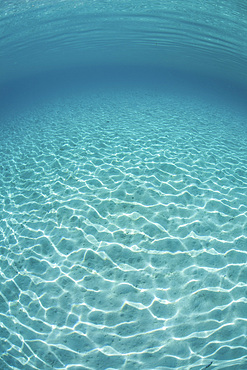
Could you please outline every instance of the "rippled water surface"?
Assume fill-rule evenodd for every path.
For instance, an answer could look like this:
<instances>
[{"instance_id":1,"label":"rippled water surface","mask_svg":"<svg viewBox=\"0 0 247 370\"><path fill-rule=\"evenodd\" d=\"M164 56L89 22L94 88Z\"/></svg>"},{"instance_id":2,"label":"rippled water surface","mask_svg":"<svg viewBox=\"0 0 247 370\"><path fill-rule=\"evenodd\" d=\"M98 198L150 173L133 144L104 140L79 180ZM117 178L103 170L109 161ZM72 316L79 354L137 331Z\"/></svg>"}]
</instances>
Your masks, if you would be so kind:
<instances>
[{"instance_id":1,"label":"rippled water surface","mask_svg":"<svg viewBox=\"0 0 247 370\"><path fill-rule=\"evenodd\" d=\"M247 51L246 24L247 10L242 1L231 2L173 1L136 2L88 1L9 1L0 4L0 67L0 293L0 370L13 370L167 369L193 370L218 369L247 370L247 148L246 69Z\"/></svg>"}]
</instances>

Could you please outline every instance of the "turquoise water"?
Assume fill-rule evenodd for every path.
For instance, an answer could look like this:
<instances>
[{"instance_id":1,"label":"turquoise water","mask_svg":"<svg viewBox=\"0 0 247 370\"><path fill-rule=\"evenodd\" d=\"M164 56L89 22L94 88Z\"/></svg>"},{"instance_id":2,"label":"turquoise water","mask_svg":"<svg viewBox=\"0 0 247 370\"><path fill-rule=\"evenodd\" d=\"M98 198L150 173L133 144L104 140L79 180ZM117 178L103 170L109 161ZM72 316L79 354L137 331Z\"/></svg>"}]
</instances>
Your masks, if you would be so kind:
<instances>
[{"instance_id":1,"label":"turquoise water","mask_svg":"<svg viewBox=\"0 0 247 370\"><path fill-rule=\"evenodd\" d=\"M161 1L8 1L0 4L0 159L0 369L7 370L161 369L199 370L212 369L247 370L247 110L246 106L247 88L247 40L246 35L247 9L243 2Z\"/></svg>"}]
</instances>

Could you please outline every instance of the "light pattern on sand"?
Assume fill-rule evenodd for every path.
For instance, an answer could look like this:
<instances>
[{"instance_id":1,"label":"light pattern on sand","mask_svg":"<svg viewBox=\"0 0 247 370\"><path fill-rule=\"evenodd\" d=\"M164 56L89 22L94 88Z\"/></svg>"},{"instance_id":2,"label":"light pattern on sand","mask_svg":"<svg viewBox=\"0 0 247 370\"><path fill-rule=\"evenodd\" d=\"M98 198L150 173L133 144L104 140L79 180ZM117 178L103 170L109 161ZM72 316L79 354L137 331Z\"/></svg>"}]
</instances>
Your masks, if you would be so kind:
<instances>
[{"instance_id":1,"label":"light pattern on sand","mask_svg":"<svg viewBox=\"0 0 247 370\"><path fill-rule=\"evenodd\" d=\"M213 367L217 369L246 369L247 354L246 337L247 313L246 307L247 277L247 132L243 117L236 116L229 110L193 101L174 99L158 93L127 92L117 95L105 94L44 107L22 115L3 127L1 136L0 207L1 284L0 305L1 369L164 369L200 369Z\"/></svg>"}]
</instances>

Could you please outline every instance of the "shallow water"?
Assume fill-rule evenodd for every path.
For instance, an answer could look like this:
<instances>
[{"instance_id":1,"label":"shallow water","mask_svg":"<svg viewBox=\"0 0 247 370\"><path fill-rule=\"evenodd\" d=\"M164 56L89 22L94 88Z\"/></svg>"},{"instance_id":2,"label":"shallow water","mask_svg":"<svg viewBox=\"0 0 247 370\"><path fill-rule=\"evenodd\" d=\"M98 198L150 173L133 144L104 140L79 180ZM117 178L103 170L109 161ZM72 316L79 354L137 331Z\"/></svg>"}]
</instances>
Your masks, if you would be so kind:
<instances>
[{"instance_id":1,"label":"shallow water","mask_svg":"<svg viewBox=\"0 0 247 370\"><path fill-rule=\"evenodd\" d=\"M163 370L247 369L247 299L247 127L246 123L247 71L246 7L240 1L186 2L134 1L69 2L65 0L23 1L7 1L1 4L0 28L3 36L0 40L0 231L0 370L158 369Z\"/></svg>"},{"instance_id":2,"label":"shallow water","mask_svg":"<svg viewBox=\"0 0 247 370\"><path fill-rule=\"evenodd\" d=\"M244 117L233 116L235 111L186 97L168 96L160 91L122 91L82 95L76 99L48 104L19 116L15 127L6 128L1 141L1 273L1 336L5 339L1 364L3 369L77 369L140 369L201 369L208 365L218 369L244 369L246 365L246 310L247 170L247 137Z\"/></svg>"}]
</instances>

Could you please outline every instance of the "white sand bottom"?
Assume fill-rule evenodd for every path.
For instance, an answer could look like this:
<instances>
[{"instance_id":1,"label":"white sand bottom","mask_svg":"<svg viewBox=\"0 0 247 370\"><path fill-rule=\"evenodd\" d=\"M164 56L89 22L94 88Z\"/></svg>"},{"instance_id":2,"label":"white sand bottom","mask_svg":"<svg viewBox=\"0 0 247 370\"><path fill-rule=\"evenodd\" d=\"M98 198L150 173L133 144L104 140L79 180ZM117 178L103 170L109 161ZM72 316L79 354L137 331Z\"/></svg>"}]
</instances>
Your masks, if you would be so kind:
<instances>
[{"instance_id":1,"label":"white sand bottom","mask_svg":"<svg viewBox=\"0 0 247 370\"><path fill-rule=\"evenodd\" d=\"M157 92L123 91L117 94L109 91L40 107L3 123L0 144L0 253L1 288L0 307L1 369L45 370L50 369L76 370L89 369L247 369L247 300L247 130L245 118L226 108L189 99L183 100Z\"/></svg>"}]
</instances>

